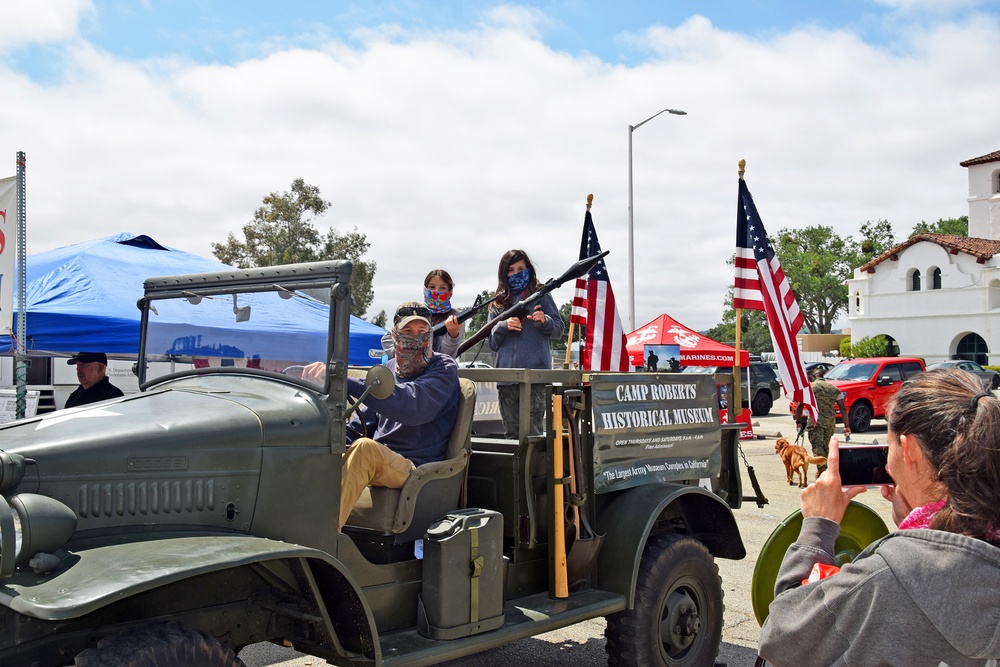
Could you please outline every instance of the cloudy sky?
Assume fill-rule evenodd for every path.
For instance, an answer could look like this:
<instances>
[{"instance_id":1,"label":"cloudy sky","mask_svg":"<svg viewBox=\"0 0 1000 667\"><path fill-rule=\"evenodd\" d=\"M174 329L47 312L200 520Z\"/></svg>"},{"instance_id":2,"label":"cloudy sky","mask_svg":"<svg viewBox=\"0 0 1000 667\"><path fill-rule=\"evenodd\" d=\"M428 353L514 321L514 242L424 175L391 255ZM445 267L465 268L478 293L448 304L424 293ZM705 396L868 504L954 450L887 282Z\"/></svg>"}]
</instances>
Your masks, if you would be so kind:
<instances>
[{"instance_id":1,"label":"cloudy sky","mask_svg":"<svg viewBox=\"0 0 1000 667\"><path fill-rule=\"evenodd\" d=\"M667 107L687 110L687 116L661 115L633 133L636 327L664 312L698 330L718 323L732 272L726 261L733 252L738 160L748 160L746 179L768 231L822 224L853 236L865 220L889 219L901 241L918 221L967 215L967 172L958 162L1000 149L1000 3L995 0L847 0L819 4L794 0L595 2L558 0L503 4L484 0L308 1L218 0L36 0L5 6L0 27L0 158L0 176L13 174L16 150L27 152L28 254L120 232L146 233L162 244L205 256L231 232L239 233L265 195L302 177L333 204L316 226L364 231L378 265L372 314L421 295L421 280L430 268L446 267L457 281L455 304L467 305L480 290L495 287L498 257L512 246L526 249L544 279L558 275L577 259L586 195L595 194L593 215L628 327L628 129ZM561 289L556 302L569 301L570 289Z\"/></svg>"}]
</instances>

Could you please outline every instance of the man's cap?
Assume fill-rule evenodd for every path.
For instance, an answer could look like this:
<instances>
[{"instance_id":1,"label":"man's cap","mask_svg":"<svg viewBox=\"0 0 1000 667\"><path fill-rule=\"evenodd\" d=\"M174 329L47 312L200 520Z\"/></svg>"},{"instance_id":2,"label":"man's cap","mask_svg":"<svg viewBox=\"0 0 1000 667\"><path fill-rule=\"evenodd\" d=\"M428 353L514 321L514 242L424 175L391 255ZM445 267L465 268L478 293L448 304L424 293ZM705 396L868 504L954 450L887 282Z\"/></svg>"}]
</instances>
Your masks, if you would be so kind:
<instances>
[{"instance_id":1,"label":"man's cap","mask_svg":"<svg viewBox=\"0 0 1000 667\"><path fill-rule=\"evenodd\" d=\"M400 304L395 313L393 320L394 327L401 328L405 326L409 323L417 320L425 322L429 326L431 326L430 318L432 314L425 304L418 302L412 301Z\"/></svg>"},{"instance_id":2,"label":"man's cap","mask_svg":"<svg viewBox=\"0 0 1000 667\"><path fill-rule=\"evenodd\" d=\"M107 366L108 361L105 353L81 352L74 355L67 360L67 364L72 365L78 363L87 363L98 362Z\"/></svg>"}]
</instances>

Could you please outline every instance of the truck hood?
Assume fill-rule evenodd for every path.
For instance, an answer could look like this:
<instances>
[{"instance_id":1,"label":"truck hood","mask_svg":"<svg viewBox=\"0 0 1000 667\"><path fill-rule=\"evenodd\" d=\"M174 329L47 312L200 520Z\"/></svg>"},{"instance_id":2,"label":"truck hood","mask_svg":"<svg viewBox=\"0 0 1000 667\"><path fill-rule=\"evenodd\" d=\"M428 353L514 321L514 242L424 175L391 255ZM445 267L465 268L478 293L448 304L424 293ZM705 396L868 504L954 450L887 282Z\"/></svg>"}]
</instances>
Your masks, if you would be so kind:
<instances>
[{"instance_id":1,"label":"truck hood","mask_svg":"<svg viewBox=\"0 0 1000 667\"><path fill-rule=\"evenodd\" d=\"M220 453L236 467L258 467L262 447L309 443L324 447L328 442L328 421L322 404L308 391L263 378L202 376L166 383L151 391L14 422L0 427L0 450L33 460L26 483L32 474L42 478L63 475L126 475L153 469L163 472L219 466Z\"/></svg>"},{"instance_id":2,"label":"truck hood","mask_svg":"<svg viewBox=\"0 0 1000 667\"><path fill-rule=\"evenodd\" d=\"M853 389L864 389L872 387L874 384L874 380L861 381L853 380L825 380L843 392L846 392Z\"/></svg>"}]
</instances>

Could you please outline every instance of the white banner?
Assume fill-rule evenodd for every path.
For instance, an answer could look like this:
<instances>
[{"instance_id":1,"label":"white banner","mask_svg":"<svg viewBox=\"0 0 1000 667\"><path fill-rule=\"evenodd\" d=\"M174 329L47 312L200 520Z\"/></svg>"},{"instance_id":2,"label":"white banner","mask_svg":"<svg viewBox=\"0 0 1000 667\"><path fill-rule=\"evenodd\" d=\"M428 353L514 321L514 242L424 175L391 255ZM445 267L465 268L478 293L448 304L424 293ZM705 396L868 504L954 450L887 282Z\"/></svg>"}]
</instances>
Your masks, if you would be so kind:
<instances>
[{"instance_id":1,"label":"white banner","mask_svg":"<svg viewBox=\"0 0 1000 667\"><path fill-rule=\"evenodd\" d=\"M14 307L14 286L16 275L17 230L17 191L16 176L0 179L0 335L12 334Z\"/></svg>"}]
</instances>

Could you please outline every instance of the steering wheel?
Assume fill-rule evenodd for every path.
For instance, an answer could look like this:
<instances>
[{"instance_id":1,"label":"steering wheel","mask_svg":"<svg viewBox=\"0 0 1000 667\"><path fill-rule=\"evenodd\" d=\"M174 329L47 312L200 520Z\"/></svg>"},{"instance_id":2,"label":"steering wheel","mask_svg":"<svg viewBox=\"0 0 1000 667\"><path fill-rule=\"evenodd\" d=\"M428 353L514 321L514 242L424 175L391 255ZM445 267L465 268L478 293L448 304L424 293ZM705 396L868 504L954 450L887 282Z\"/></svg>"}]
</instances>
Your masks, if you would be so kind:
<instances>
[{"instance_id":1,"label":"steering wheel","mask_svg":"<svg viewBox=\"0 0 1000 667\"><path fill-rule=\"evenodd\" d=\"M287 375L294 378L302 379L302 375L306 365L299 364L295 364L286 367L279 372L282 374Z\"/></svg>"}]
</instances>

